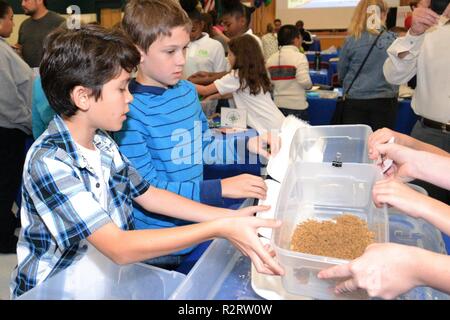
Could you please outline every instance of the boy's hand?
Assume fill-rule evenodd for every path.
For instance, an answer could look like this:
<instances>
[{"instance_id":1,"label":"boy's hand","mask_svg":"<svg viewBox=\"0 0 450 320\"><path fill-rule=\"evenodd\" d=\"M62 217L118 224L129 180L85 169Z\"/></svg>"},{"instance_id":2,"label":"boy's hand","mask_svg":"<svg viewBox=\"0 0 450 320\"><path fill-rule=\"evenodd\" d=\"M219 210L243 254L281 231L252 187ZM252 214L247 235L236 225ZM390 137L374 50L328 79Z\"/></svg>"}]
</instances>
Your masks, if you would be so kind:
<instances>
[{"instance_id":1,"label":"boy's hand","mask_svg":"<svg viewBox=\"0 0 450 320\"><path fill-rule=\"evenodd\" d=\"M267 187L263 179L260 177L248 174L242 174L240 175L224 179L221 180L222 190L222 196L226 198L233 198L237 199L242 198L250 198L265 199L267 192Z\"/></svg>"},{"instance_id":2,"label":"boy's hand","mask_svg":"<svg viewBox=\"0 0 450 320\"><path fill-rule=\"evenodd\" d=\"M247 148L250 152L261 155L267 159L271 156L273 156L277 154L281 147L281 141L280 136L276 134L267 133L260 136L250 138L247 144ZM270 150L269 148L270 145Z\"/></svg>"},{"instance_id":3,"label":"boy's hand","mask_svg":"<svg viewBox=\"0 0 450 320\"><path fill-rule=\"evenodd\" d=\"M231 218L223 219L221 232L222 236L226 238L246 256L250 258L258 272L273 275L283 275L284 271L278 263L273 259L273 252L270 252L269 248L263 246L257 235L257 230L262 227L265 228L277 228L281 225L281 221L270 219L262 219L254 217L243 217Z\"/></svg>"}]
</instances>

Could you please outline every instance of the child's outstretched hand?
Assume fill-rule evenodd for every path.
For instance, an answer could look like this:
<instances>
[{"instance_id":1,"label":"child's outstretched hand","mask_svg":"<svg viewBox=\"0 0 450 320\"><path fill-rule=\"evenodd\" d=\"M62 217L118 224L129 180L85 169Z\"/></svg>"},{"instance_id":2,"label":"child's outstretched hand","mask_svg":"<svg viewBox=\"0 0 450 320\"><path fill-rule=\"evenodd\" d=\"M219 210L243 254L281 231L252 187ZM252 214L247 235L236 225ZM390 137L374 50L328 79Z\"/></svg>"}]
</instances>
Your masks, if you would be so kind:
<instances>
[{"instance_id":1,"label":"child's outstretched hand","mask_svg":"<svg viewBox=\"0 0 450 320\"><path fill-rule=\"evenodd\" d=\"M281 140L278 134L273 133L273 134L269 132L262 135L250 138L247 144L247 148L250 152L261 155L267 159L271 156L273 156L277 154L281 147Z\"/></svg>"},{"instance_id":2,"label":"child's outstretched hand","mask_svg":"<svg viewBox=\"0 0 450 320\"><path fill-rule=\"evenodd\" d=\"M281 225L281 221L270 219L264 219L253 217L231 217L224 220L223 224L222 235L226 238L244 254L250 258L258 272L273 275L283 275L284 271L280 265L273 259L273 253L268 248L263 246L257 234L257 230L262 227L267 228L277 228Z\"/></svg>"},{"instance_id":3,"label":"child's outstretched hand","mask_svg":"<svg viewBox=\"0 0 450 320\"><path fill-rule=\"evenodd\" d=\"M267 187L263 179L260 177L249 174L242 174L240 175L223 179L221 180L222 192L222 196L226 198L232 198L236 199L245 198L250 198L265 199L267 192Z\"/></svg>"}]
</instances>

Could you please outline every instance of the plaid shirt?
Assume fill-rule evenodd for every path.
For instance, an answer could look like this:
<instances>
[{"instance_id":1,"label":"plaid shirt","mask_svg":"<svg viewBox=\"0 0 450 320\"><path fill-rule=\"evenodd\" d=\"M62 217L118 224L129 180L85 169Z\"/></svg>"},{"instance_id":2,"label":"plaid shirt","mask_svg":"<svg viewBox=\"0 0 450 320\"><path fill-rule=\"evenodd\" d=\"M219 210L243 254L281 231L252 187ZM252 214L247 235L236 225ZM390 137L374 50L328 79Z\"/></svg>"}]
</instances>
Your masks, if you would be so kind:
<instances>
[{"instance_id":1,"label":"plaid shirt","mask_svg":"<svg viewBox=\"0 0 450 320\"><path fill-rule=\"evenodd\" d=\"M12 296L17 297L36 286L47 278L68 267L85 253L87 248L87 237L106 224L113 222L123 230L134 229L132 214L132 199L144 193L149 187L125 157L121 155L115 142L104 132L99 130L94 138L94 143L101 153L101 162L104 176L108 178L109 191L107 196L108 211L103 210L92 189L99 186L96 176L83 156L79 154L76 146L64 122L59 116L55 116L48 129L33 145L28 153L24 168L23 180L21 216L22 228L17 248L18 266L13 272L11 287Z\"/></svg>"}]
</instances>

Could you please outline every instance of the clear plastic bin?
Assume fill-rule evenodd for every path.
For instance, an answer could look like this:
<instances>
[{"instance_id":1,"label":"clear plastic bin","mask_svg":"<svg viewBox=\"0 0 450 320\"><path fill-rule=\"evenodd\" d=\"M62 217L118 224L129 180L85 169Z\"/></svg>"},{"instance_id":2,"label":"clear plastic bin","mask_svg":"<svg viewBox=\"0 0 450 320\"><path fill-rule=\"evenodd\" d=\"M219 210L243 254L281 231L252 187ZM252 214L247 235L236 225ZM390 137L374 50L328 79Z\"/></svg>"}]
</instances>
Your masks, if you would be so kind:
<instances>
[{"instance_id":1,"label":"clear plastic bin","mask_svg":"<svg viewBox=\"0 0 450 320\"><path fill-rule=\"evenodd\" d=\"M331 299L368 298L360 291L350 295L335 295L333 291L336 281L317 279L317 273L321 270L336 265L346 263L346 260L331 258L291 251L290 247L292 235L297 225L307 219L328 220L345 213L355 215L367 222L369 229L375 233L375 242L389 242L389 225L386 207L379 209L374 206L371 195L373 184L382 177L381 171L374 165L368 164L344 163L342 167L335 167L328 163L315 163L297 162L290 165L286 174L290 178L283 181L275 212L275 218L283 222L281 227L272 232L272 243L280 263L285 268L285 274L282 278L283 285L287 292L297 295L321 299Z\"/></svg>"},{"instance_id":2,"label":"clear plastic bin","mask_svg":"<svg viewBox=\"0 0 450 320\"><path fill-rule=\"evenodd\" d=\"M299 161L316 162L331 162L335 160L337 153L340 153L342 162L359 163L372 163L373 161L368 158L368 137L372 132L371 128L366 125L340 125L338 126L311 126L299 128L294 135L289 154L291 162Z\"/></svg>"},{"instance_id":3,"label":"clear plastic bin","mask_svg":"<svg viewBox=\"0 0 450 320\"><path fill-rule=\"evenodd\" d=\"M184 279L186 275L173 271L169 271L141 263L123 266L118 265L104 257L97 259L97 267L102 270L104 276L93 276L88 279L90 275L84 270L77 269L77 262L46 280L18 298L20 300L158 300L167 299L171 295ZM91 270L94 274L98 270Z\"/></svg>"}]
</instances>

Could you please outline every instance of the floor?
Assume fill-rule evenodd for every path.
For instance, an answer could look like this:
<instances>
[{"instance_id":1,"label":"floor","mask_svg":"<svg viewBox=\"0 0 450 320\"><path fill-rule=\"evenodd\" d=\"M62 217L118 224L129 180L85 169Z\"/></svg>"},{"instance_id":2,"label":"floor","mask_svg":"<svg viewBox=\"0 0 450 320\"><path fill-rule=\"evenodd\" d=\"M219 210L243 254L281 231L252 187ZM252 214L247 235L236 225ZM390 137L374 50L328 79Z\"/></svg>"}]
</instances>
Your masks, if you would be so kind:
<instances>
[{"instance_id":1,"label":"floor","mask_svg":"<svg viewBox=\"0 0 450 320\"><path fill-rule=\"evenodd\" d=\"M12 271L17 264L17 258L15 254L0 254L0 300L9 300L10 294L9 289L9 285Z\"/></svg>"}]
</instances>

